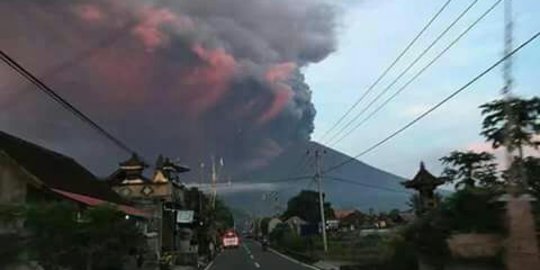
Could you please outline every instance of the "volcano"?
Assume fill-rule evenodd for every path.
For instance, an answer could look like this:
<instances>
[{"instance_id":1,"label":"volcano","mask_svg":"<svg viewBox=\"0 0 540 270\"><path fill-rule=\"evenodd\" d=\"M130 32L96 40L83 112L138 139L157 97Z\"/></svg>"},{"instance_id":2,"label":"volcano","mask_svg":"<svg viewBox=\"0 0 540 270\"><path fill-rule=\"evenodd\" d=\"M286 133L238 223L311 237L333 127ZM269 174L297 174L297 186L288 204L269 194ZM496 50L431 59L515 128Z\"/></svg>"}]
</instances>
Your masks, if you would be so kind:
<instances>
[{"instance_id":1,"label":"volcano","mask_svg":"<svg viewBox=\"0 0 540 270\"><path fill-rule=\"evenodd\" d=\"M324 168L329 168L334 165L350 159L350 156L315 142L308 142L291 146L266 166L247 175L235 177L232 181L218 188L218 195L226 201L231 207L241 209L253 214L271 214L285 208L288 199L305 189L315 190L317 186L313 179L314 171L314 158L312 153L316 149L324 153L321 160ZM408 208L407 203L411 193L400 184L404 178L374 167L358 160L354 160L339 168L323 176L323 189L326 195L326 200L332 203L334 209L356 208L365 211L372 209L376 211L387 211L395 208L404 210ZM303 176L307 178L299 179L290 179Z\"/></svg>"}]
</instances>

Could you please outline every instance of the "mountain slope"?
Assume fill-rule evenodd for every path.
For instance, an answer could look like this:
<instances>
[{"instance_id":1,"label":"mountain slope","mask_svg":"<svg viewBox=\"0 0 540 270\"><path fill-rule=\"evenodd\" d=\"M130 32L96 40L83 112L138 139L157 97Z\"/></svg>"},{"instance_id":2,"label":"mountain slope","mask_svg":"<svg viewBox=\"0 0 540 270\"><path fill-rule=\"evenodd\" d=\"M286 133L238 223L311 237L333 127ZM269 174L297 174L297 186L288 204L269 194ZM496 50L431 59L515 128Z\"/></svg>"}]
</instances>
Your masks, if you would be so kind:
<instances>
[{"instance_id":1,"label":"mountain slope","mask_svg":"<svg viewBox=\"0 0 540 270\"><path fill-rule=\"evenodd\" d=\"M267 214L273 211L276 205L285 206L288 199L303 189L315 189L316 185L311 179L295 180L286 181L287 178L299 176L314 176L313 159L313 154L307 155L306 150L320 149L326 153L322 156L323 168L328 168L349 159L351 157L337 151L314 142L303 144L296 144L285 151L268 165L245 176L234 178L250 182L250 185L234 183L228 188L220 189L220 195L233 207L245 209L253 214ZM325 175L323 181L323 188L326 195L326 200L331 202L335 208L356 208L366 211L371 208L377 211L389 210L393 208L406 209L406 204L410 193L399 184L405 179L371 166L360 161L355 160ZM263 200L264 194L275 190L277 199ZM352 184L347 182L357 182L361 184Z\"/></svg>"}]
</instances>

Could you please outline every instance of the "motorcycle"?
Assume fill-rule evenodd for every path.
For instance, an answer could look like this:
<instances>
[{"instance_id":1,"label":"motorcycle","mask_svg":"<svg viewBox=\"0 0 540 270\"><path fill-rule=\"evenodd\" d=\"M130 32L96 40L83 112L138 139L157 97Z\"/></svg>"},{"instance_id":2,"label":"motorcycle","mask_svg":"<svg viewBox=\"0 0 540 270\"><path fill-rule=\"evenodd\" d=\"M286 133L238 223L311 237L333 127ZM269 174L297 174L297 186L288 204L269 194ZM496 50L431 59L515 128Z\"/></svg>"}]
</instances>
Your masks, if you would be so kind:
<instances>
[{"instance_id":1,"label":"motorcycle","mask_svg":"<svg viewBox=\"0 0 540 270\"><path fill-rule=\"evenodd\" d=\"M263 240L261 245L262 247L262 251L267 251L268 249L268 242L265 238L265 240Z\"/></svg>"}]
</instances>

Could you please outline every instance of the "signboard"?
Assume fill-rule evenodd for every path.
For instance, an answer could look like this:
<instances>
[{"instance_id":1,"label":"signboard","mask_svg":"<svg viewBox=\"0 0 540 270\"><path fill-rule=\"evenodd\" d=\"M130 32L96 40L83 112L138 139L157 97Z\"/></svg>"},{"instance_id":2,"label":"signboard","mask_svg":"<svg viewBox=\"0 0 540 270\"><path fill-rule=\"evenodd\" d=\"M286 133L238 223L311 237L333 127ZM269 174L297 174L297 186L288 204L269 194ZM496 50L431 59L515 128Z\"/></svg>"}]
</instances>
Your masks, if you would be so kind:
<instances>
[{"instance_id":1,"label":"signboard","mask_svg":"<svg viewBox=\"0 0 540 270\"><path fill-rule=\"evenodd\" d=\"M177 223L184 223L182 224L188 223L192 223L194 219L194 211L192 210L178 210L177 213Z\"/></svg>"}]
</instances>

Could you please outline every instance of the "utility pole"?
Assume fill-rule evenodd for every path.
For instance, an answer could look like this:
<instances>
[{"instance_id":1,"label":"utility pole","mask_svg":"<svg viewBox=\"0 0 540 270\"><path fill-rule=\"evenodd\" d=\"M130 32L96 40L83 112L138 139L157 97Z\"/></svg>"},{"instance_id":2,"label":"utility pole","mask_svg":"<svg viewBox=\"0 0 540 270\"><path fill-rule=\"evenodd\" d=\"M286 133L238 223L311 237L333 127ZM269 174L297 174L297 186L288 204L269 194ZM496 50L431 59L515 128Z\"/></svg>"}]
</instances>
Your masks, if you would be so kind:
<instances>
[{"instance_id":1,"label":"utility pole","mask_svg":"<svg viewBox=\"0 0 540 270\"><path fill-rule=\"evenodd\" d=\"M540 265L534 219L532 214L531 203L532 198L527 194L526 189L521 189L526 182L525 176L522 172L521 162L518 169L518 173L510 173L507 194L500 199L506 202L508 233L507 243L505 248L506 252L506 265L508 270L536 270ZM506 160L508 168L512 168L514 157L511 151L510 142L509 130L516 120L515 114L510 105L512 98L513 79L512 74L512 57L508 57L504 62L503 71L504 86L501 92L506 103L505 108L505 113L509 122L505 136ZM513 25L512 0L505 0L504 19L505 24L504 39L504 52L506 56L513 50ZM522 159L522 152L520 148L519 158Z\"/></svg>"},{"instance_id":2,"label":"utility pole","mask_svg":"<svg viewBox=\"0 0 540 270\"><path fill-rule=\"evenodd\" d=\"M204 169L205 165L202 161L200 164L200 170L199 187L199 191L198 195L199 203L199 215L202 216L202 212L203 208L202 203L202 186L204 179Z\"/></svg>"},{"instance_id":3,"label":"utility pole","mask_svg":"<svg viewBox=\"0 0 540 270\"><path fill-rule=\"evenodd\" d=\"M319 197L319 204L321 219L322 235L323 241L324 253L328 251L327 237L326 232L326 220L324 210L324 198L322 190L322 177L323 179L321 167L322 167L322 156L323 152L321 150L317 149L314 153L315 153L315 180L317 181Z\"/></svg>"},{"instance_id":4,"label":"utility pole","mask_svg":"<svg viewBox=\"0 0 540 270\"><path fill-rule=\"evenodd\" d=\"M217 192L216 184L217 178L215 162L215 160L214 156L211 157L212 165L212 173L211 177L212 183L212 208L215 209Z\"/></svg>"}]
</instances>

